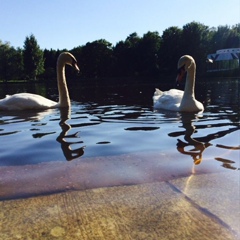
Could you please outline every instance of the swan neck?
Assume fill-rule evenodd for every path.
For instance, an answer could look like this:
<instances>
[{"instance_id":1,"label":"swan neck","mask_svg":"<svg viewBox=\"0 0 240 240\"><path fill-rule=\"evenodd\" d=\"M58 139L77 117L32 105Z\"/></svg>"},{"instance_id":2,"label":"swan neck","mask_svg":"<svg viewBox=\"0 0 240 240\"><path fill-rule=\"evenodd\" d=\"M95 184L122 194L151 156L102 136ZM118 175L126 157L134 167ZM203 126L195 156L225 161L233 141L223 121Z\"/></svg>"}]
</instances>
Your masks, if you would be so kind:
<instances>
[{"instance_id":1,"label":"swan neck","mask_svg":"<svg viewBox=\"0 0 240 240\"><path fill-rule=\"evenodd\" d=\"M59 106L62 107L66 107L70 106L70 100L67 86L65 74L65 61L59 59L57 63L57 80L58 84L59 100Z\"/></svg>"},{"instance_id":2,"label":"swan neck","mask_svg":"<svg viewBox=\"0 0 240 240\"><path fill-rule=\"evenodd\" d=\"M186 82L184 92L184 94L191 95L194 97L195 80L196 71L196 67L195 63L192 63L192 64L189 68L187 72Z\"/></svg>"}]
</instances>

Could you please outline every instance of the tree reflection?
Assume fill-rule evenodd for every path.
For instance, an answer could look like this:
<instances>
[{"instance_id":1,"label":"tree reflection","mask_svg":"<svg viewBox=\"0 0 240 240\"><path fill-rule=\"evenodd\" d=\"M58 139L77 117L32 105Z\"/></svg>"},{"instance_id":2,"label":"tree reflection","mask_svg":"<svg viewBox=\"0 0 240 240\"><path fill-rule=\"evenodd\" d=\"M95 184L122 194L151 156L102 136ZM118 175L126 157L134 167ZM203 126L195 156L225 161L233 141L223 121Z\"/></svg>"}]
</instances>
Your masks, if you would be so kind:
<instances>
[{"instance_id":1,"label":"tree reflection","mask_svg":"<svg viewBox=\"0 0 240 240\"><path fill-rule=\"evenodd\" d=\"M64 155L67 161L68 160L69 161L82 156L84 153L84 146L76 149L72 149L70 145L83 143L83 141L72 142L66 141L66 139L73 138L78 138L78 132L77 132L73 134L67 135L69 130L71 129L71 125L67 123L67 120L69 120L71 116L71 109L69 108L61 108L60 110L61 118L59 123L60 127L61 125L62 131L56 140L61 144L61 147Z\"/></svg>"}]
</instances>

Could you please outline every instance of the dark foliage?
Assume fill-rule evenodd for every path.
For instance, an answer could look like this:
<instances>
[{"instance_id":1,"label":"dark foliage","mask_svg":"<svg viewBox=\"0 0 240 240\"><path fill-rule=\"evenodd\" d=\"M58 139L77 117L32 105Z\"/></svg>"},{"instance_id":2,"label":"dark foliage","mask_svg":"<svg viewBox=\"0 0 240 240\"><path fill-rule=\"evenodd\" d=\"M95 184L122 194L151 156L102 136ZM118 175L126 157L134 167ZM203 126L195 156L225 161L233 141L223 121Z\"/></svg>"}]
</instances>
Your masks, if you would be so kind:
<instances>
[{"instance_id":1,"label":"dark foliage","mask_svg":"<svg viewBox=\"0 0 240 240\"><path fill-rule=\"evenodd\" d=\"M195 58L198 69L197 74L201 75L206 73L206 58L207 54L216 52L216 50L226 48L240 48L240 24L233 26L220 26L216 28L211 28L198 22L191 22L180 28L172 26L165 30L161 36L156 32L148 32L141 37L136 33L130 34L124 41L120 41L114 46L106 40L102 39L87 43L70 50L68 50L74 54L78 61L81 71L81 78L92 79L93 82L99 83L111 78L143 78L156 79L162 75L175 75L177 62L180 56L187 54L191 55ZM45 80L56 79L56 63L59 53L67 49L58 50L50 49L41 50L34 36L30 35L24 42L24 49L16 49L11 47L9 43L2 43L0 40L0 80L7 81L13 79ZM76 77L75 73L69 68L66 69L71 79Z\"/></svg>"}]
</instances>

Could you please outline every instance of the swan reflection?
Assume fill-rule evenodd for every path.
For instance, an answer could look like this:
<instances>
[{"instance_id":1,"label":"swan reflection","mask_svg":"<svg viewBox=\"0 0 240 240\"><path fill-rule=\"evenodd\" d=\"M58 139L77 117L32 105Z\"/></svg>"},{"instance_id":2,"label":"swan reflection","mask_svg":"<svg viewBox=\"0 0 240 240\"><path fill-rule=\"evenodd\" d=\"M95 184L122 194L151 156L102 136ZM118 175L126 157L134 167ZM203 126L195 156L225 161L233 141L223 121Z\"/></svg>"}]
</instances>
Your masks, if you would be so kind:
<instances>
[{"instance_id":1,"label":"swan reflection","mask_svg":"<svg viewBox=\"0 0 240 240\"><path fill-rule=\"evenodd\" d=\"M184 133L184 138L185 142L179 139L177 139L178 143L177 144L177 149L180 153L184 154L189 155L193 158L193 161L195 165L200 164L202 160L202 156L203 152L207 147L211 145L211 144L207 142L208 143L201 142L193 138L192 137L193 132L194 134L196 128L193 124L193 120L196 118L195 114L191 113L181 113L182 126L187 130ZM176 136L179 134L175 132L176 133L170 133L169 136ZM184 149L189 146L193 146L193 148L189 150Z\"/></svg>"},{"instance_id":2,"label":"swan reflection","mask_svg":"<svg viewBox=\"0 0 240 240\"><path fill-rule=\"evenodd\" d=\"M203 157L203 153L207 147L212 146L211 142L210 141L215 139L220 138L235 131L239 130L239 126L222 131L219 131L215 133L209 134L206 136L193 138L192 135L196 132L196 128L193 123L193 121L197 119L197 115L196 115L192 113L181 113L182 127L185 128L185 131L177 132L173 132L168 135L172 137L177 137L183 135L184 135L184 141L177 139L177 149L180 153L191 156L195 165L200 164L202 161ZM223 163L222 166L225 168L236 170L239 170L239 168L233 167L232 164L235 164L235 161L219 157L217 157L214 159ZM240 148L239 146L226 146L218 144L217 143L215 147L216 147L224 149L235 150L239 150ZM203 125L198 127L199 129L203 128L207 128L207 126ZM190 146L194 147L189 150L186 149Z\"/></svg>"},{"instance_id":3,"label":"swan reflection","mask_svg":"<svg viewBox=\"0 0 240 240\"><path fill-rule=\"evenodd\" d=\"M67 161L68 160L69 161L82 156L84 154L84 150L85 146L76 149L72 149L71 146L71 145L75 144L79 144L83 143L83 141L71 142L65 140L67 139L74 138L78 138L78 132L71 134L68 135L68 131L71 129L71 125L67 123L67 120L69 120L71 116L71 109L68 107L64 108L61 108L60 110L61 118L59 123L60 127L61 125L62 131L56 140L61 144L61 147L64 155Z\"/></svg>"}]
</instances>

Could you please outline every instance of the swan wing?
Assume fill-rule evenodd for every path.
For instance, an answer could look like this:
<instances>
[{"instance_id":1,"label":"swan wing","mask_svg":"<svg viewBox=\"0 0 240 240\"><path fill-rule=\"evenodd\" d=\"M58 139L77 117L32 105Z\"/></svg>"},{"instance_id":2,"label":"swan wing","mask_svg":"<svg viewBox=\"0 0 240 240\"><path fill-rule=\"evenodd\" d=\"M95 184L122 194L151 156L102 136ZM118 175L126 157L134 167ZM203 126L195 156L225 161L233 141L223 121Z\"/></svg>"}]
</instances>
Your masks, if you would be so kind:
<instances>
[{"instance_id":1,"label":"swan wing","mask_svg":"<svg viewBox=\"0 0 240 240\"><path fill-rule=\"evenodd\" d=\"M154 96L154 108L159 109L163 109L173 111L178 111L183 95L183 91L176 89L169 89L171 90L162 92L162 94L158 96Z\"/></svg>"},{"instance_id":2,"label":"swan wing","mask_svg":"<svg viewBox=\"0 0 240 240\"><path fill-rule=\"evenodd\" d=\"M7 95L5 98L0 100L0 110L16 110L35 109L44 109L56 107L58 103L55 102L39 95L27 93L20 93L12 95Z\"/></svg>"}]
</instances>

